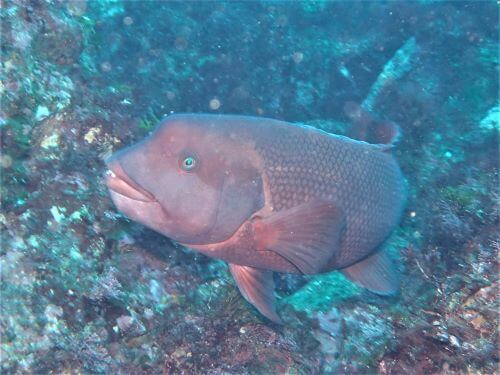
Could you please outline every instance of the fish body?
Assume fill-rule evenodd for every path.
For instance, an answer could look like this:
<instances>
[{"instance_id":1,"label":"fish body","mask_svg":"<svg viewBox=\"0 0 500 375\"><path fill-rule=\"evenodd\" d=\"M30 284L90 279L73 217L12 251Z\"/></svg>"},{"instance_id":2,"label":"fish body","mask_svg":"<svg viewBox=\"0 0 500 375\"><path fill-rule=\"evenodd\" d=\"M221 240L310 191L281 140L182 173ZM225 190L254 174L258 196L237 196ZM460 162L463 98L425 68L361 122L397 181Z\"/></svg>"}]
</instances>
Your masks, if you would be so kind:
<instances>
[{"instance_id":1,"label":"fish body","mask_svg":"<svg viewBox=\"0 0 500 375\"><path fill-rule=\"evenodd\" d=\"M397 276L390 258L377 249L399 222L406 198L405 180L390 150L392 144L372 144L332 134L304 125L296 125L276 120L242 116L218 115L176 115L167 117L150 137L136 145L119 152L107 162L111 172L107 179L113 201L124 214L203 254L226 261L244 297L271 320L281 321L275 310L273 272L314 274L338 269L357 283L381 294L391 294L397 290Z\"/></svg>"}]
</instances>

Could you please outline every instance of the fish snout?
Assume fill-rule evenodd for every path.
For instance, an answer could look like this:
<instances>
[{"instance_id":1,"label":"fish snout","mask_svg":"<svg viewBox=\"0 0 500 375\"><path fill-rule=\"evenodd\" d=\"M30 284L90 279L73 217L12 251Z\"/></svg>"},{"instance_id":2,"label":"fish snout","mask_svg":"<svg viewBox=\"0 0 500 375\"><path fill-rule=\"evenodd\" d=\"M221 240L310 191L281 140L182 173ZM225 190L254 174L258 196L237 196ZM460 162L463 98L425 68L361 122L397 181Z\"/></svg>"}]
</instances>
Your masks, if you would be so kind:
<instances>
[{"instance_id":1,"label":"fish snout","mask_svg":"<svg viewBox=\"0 0 500 375\"><path fill-rule=\"evenodd\" d=\"M113 155L104 162L108 168L104 176L106 185L112 193L116 193L136 201L149 202L157 202L156 198L149 192L133 180L124 170L117 157Z\"/></svg>"}]
</instances>

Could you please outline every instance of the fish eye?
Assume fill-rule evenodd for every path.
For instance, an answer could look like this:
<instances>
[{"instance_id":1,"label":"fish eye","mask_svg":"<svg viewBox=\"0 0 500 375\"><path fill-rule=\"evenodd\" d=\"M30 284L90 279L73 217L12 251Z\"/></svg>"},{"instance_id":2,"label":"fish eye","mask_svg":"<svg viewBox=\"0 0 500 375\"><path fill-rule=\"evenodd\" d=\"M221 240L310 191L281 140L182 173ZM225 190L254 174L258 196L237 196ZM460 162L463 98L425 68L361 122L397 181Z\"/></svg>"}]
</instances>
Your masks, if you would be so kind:
<instances>
[{"instance_id":1,"label":"fish eye","mask_svg":"<svg viewBox=\"0 0 500 375\"><path fill-rule=\"evenodd\" d=\"M196 166L197 165L197 161L195 157L193 156L186 156L180 159L180 167L185 171L189 172L193 170Z\"/></svg>"}]
</instances>

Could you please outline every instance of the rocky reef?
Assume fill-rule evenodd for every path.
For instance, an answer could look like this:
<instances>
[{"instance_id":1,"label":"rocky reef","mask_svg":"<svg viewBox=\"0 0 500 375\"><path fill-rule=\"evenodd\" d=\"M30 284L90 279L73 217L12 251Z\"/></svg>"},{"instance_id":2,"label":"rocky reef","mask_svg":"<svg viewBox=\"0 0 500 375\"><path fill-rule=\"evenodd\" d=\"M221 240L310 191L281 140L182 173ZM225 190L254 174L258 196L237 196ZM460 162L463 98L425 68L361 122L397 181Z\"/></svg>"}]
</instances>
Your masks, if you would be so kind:
<instances>
[{"instance_id":1,"label":"rocky reef","mask_svg":"<svg viewBox=\"0 0 500 375\"><path fill-rule=\"evenodd\" d=\"M0 77L1 187L0 371L5 374L92 373L136 374L205 373L263 374L278 373L496 373L498 366L497 331L498 311L498 136L500 116L498 105L498 14L495 2L158 2L5 0L0 10L2 55ZM307 277L277 275L279 310L286 324L280 327L265 320L240 296L225 265L182 247L122 217L112 205L103 182L103 159L114 151L145 136L161 117L177 111L250 114L301 122L346 135L360 108L398 123L404 134L394 151L409 182L410 195L402 223L385 245L401 261L402 285L400 296L384 299L355 286L338 273Z\"/></svg>"}]
</instances>

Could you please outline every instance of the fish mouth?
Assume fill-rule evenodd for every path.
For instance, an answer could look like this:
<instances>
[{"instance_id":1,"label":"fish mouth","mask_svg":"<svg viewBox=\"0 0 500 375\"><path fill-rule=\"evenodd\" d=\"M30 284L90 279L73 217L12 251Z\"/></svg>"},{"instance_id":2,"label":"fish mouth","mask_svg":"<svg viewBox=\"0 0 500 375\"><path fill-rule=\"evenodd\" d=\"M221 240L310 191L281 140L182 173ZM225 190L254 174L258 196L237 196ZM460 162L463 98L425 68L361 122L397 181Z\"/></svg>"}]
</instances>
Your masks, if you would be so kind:
<instances>
[{"instance_id":1,"label":"fish mouth","mask_svg":"<svg viewBox=\"0 0 500 375\"><path fill-rule=\"evenodd\" d=\"M109 190L132 200L150 203L157 203L156 197L143 188L130 178L125 172L116 158L112 158L106 162L108 169L105 174L105 181Z\"/></svg>"}]
</instances>

